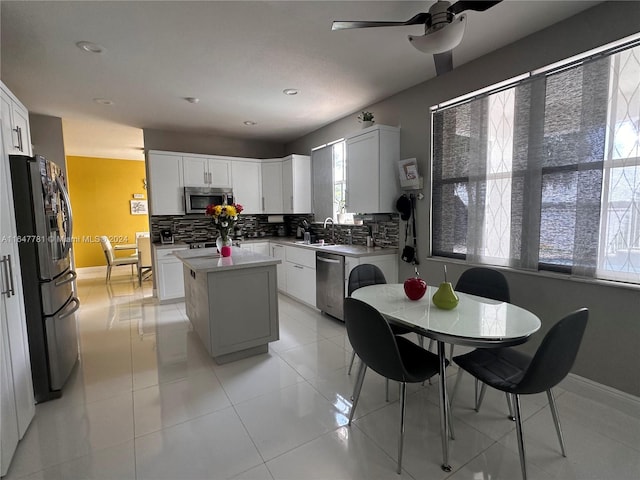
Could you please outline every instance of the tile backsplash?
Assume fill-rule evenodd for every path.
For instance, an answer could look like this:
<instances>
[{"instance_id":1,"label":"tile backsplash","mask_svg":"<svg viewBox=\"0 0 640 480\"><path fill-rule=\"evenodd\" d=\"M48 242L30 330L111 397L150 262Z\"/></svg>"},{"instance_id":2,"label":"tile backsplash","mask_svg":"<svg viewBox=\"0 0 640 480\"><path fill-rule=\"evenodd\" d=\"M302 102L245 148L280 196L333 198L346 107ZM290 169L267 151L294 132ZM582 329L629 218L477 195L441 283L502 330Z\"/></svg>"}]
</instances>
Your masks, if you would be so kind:
<instances>
[{"instance_id":1,"label":"tile backsplash","mask_svg":"<svg viewBox=\"0 0 640 480\"><path fill-rule=\"evenodd\" d=\"M314 215L284 215L284 223L268 223L268 215L259 215L241 214L236 227L236 233L244 238L278 237L284 232L284 236L291 237L296 235L298 224L305 218L310 225L310 231L313 240L331 240L331 228L330 223L325 230L322 223L314 223ZM169 216L150 216L152 241L158 242L160 238L160 230L169 229L173 232L175 241L212 241L217 237L218 233L210 218L200 215ZM386 220L364 221L363 225L335 225L335 243L347 243L350 231L353 245L366 245L366 237L371 233L377 246L398 247L400 239L400 223L398 214L390 214Z\"/></svg>"}]
</instances>

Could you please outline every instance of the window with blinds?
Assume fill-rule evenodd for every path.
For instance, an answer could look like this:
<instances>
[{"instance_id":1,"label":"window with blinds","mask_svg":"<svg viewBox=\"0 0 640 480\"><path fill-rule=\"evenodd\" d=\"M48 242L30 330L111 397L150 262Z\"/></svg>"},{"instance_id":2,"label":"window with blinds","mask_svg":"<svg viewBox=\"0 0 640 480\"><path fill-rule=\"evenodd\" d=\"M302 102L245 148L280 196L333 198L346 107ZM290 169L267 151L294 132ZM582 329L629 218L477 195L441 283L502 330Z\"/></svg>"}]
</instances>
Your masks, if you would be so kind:
<instances>
[{"instance_id":1,"label":"window with blinds","mask_svg":"<svg viewBox=\"0 0 640 480\"><path fill-rule=\"evenodd\" d=\"M554 270L575 275L640 283L640 45L636 42L544 73L530 75L510 85L483 92L470 99L432 110L432 255L463 258L470 262L537 270Z\"/></svg>"}]
</instances>

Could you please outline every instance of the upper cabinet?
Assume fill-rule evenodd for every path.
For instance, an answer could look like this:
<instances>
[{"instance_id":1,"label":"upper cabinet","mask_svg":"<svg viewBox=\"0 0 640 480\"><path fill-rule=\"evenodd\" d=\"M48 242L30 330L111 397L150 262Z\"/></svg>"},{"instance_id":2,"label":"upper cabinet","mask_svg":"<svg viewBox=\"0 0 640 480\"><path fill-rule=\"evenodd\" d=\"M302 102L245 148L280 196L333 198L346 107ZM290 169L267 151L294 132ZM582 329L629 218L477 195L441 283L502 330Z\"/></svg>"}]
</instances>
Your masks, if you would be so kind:
<instances>
[{"instance_id":1,"label":"upper cabinet","mask_svg":"<svg viewBox=\"0 0 640 480\"><path fill-rule=\"evenodd\" d=\"M286 214L311 213L311 164L309 156L299 155L291 155L282 159L267 160L262 163L262 181L263 213L272 214Z\"/></svg>"},{"instance_id":2,"label":"upper cabinet","mask_svg":"<svg viewBox=\"0 0 640 480\"><path fill-rule=\"evenodd\" d=\"M238 161L231 162L232 178L232 185L234 197L234 202L238 203L242 205L246 214L257 214L262 213L262 177L261 162L257 161Z\"/></svg>"},{"instance_id":3,"label":"upper cabinet","mask_svg":"<svg viewBox=\"0 0 640 480\"><path fill-rule=\"evenodd\" d=\"M283 160L282 165L282 179L283 213L296 214L304 214L312 212L311 201L311 161L309 156L299 155L290 155Z\"/></svg>"},{"instance_id":4,"label":"upper cabinet","mask_svg":"<svg viewBox=\"0 0 640 480\"><path fill-rule=\"evenodd\" d=\"M183 156L184 185L196 187L232 187L231 176L231 163L229 160L197 155L192 156Z\"/></svg>"},{"instance_id":5,"label":"upper cabinet","mask_svg":"<svg viewBox=\"0 0 640 480\"><path fill-rule=\"evenodd\" d=\"M181 215L185 214L184 201L183 158L180 154L174 154L170 152L149 151L147 157L148 184L150 204L149 210L151 215Z\"/></svg>"},{"instance_id":6,"label":"upper cabinet","mask_svg":"<svg viewBox=\"0 0 640 480\"><path fill-rule=\"evenodd\" d=\"M149 183L150 215L184 215L184 187L188 186L233 188L234 200L242 205L246 214L254 214L311 213L311 165L309 156L299 155L291 155L282 159L263 160L231 157L223 157L150 150L147 156L147 167Z\"/></svg>"},{"instance_id":7,"label":"upper cabinet","mask_svg":"<svg viewBox=\"0 0 640 480\"><path fill-rule=\"evenodd\" d=\"M397 164L400 158L400 132L398 128L381 125L376 125L346 137L347 189L347 211L355 213L383 213L395 211L395 203L399 194Z\"/></svg>"},{"instance_id":8,"label":"upper cabinet","mask_svg":"<svg viewBox=\"0 0 640 480\"><path fill-rule=\"evenodd\" d=\"M32 155L32 149L29 124L28 115L28 111L20 101L1 83L1 104L2 126L2 132L5 149L6 154Z\"/></svg>"},{"instance_id":9,"label":"upper cabinet","mask_svg":"<svg viewBox=\"0 0 640 480\"><path fill-rule=\"evenodd\" d=\"M262 161L262 213L273 214L279 214L283 213L283 172L281 159L272 159L274 160Z\"/></svg>"}]
</instances>

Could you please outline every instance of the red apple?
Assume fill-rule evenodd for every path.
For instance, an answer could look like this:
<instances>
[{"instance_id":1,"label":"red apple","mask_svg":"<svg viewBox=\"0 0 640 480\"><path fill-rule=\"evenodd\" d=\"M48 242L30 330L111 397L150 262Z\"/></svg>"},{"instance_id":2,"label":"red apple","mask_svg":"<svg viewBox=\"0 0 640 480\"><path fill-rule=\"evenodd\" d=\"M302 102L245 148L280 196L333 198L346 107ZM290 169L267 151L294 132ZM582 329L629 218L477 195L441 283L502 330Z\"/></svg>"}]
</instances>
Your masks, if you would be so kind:
<instances>
[{"instance_id":1,"label":"red apple","mask_svg":"<svg viewBox=\"0 0 640 480\"><path fill-rule=\"evenodd\" d=\"M412 277L405 280L404 285L404 289L405 293L410 300L418 300L423 297L427 289L427 285L425 281L419 277Z\"/></svg>"}]
</instances>

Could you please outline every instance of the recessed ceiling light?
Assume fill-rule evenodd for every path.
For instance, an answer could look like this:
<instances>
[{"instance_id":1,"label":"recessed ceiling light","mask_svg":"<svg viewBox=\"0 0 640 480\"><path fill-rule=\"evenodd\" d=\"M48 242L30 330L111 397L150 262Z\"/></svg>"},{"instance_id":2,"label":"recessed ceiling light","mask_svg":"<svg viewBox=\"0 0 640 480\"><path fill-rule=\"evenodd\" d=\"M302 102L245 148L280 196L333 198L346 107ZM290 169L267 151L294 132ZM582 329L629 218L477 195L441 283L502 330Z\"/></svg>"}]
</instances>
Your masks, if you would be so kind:
<instances>
[{"instance_id":1,"label":"recessed ceiling light","mask_svg":"<svg viewBox=\"0 0 640 480\"><path fill-rule=\"evenodd\" d=\"M257 125L257 122L251 121L243 121L244 125L251 126Z\"/></svg>"},{"instance_id":2,"label":"recessed ceiling light","mask_svg":"<svg viewBox=\"0 0 640 480\"><path fill-rule=\"evenodd\" d=\"M288 88L283 90L283 94L291 96L296 95L300 92L296 89L292 88Z\"/></svg>"},{"instance_id":3,"label":"recessed ceiling light","mask_svg":"<svg viewBox=\"0 0 640 480\"><path fill-rule=\"evenodd\" d=\"M106 50L104 47L98 44L86 41L81 41L76 43L76 46L87 53L100 54L104 53Z\"/></svg>"},{"instance_id":4,"label":"recessed ceiling light","mask_svg":"<svg viewBox=\"0 0 640 480\"><path fill-rule=\"evenodd\" d=\"M115 104L115 102L109 99L103 98L95 98L93 101L98 104L107 106L111 106Z\"/></svg>"},{"instance_id":5,"label":"recessed ceiling light","mask_svg":"<svg viewBox=\"0 0 640 480\"><path fill-rule=\"evenodd\" d=\"M185 97L185 100L190 103L193 104L197 104L200 100L199 98L195 97Z\"/></svg>"}]
</instances>

